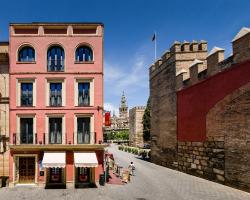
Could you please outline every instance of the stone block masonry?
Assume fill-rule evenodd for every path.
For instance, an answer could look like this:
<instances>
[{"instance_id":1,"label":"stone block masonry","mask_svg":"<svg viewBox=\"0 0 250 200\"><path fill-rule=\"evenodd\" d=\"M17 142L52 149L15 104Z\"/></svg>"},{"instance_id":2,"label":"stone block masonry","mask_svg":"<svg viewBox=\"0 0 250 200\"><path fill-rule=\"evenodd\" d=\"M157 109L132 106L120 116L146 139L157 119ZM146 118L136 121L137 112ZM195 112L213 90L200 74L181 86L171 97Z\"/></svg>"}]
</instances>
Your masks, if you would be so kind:
<instances>
[{"instance_id":1,"label":"stone block masonry","mask_svg":"<svg viewBox=\"0 0 250 200\"><path fill-rule=\"evenodd\" d=\"M238 188L250 192L250 125L250 51L249 47L250 37L250 28L242 28L232 42L233 54L224 60L224 49L215 46L207 55L207 43L204 41L190 43L185 41L183 43L175 42L170 49L163 54L162 58L156 61L150 68L151 125L151 150L152 162L171 168L177 167L181 171L217 182Z\"/></svg>"},{"instance_id":2,"label":"stone block masonry","mask_svg":"<svg viewBox=\"0 0 250 200\"><path fill-rule=\"evenodd\" d=\"M214 181L222 183L226 182L225 181L225 161L224 142L224 138L210 138L210 141L200 142L178 142L178 170L194 175L198 176Z\"/></svg>"}]
</instances>

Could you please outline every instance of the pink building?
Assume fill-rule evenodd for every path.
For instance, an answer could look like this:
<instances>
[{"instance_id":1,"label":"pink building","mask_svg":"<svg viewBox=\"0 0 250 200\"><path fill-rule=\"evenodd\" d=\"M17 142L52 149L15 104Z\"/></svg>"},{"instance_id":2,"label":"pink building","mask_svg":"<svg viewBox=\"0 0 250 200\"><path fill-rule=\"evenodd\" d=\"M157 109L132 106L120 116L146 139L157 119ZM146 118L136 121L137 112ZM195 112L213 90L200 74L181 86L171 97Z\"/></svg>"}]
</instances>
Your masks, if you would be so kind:
<instances>
[{"instance_id":1,"label":"pink building","mask_svg":"<svg viewBox=\"0 0 250 200\"><path fill-rule=\"evenodd\" d=\"M103 172L103 155L104 151L102 127L103 97L103 24L99 23L19 23L10 25L9 51L10 63L10 178L9 182L13 186L17 184L33 184L48 187L78 187L93 184L99 179L99 175Z\"/></svg>"}]
</instances>

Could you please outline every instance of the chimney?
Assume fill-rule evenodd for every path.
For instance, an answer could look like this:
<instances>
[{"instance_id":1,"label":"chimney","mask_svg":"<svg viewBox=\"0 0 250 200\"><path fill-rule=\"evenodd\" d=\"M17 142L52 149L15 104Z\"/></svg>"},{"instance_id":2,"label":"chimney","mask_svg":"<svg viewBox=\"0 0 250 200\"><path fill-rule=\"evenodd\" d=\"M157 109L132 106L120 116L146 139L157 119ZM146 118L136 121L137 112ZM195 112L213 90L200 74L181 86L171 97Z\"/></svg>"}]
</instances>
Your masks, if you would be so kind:
<instances>
[{"instance_id":1,"label":"chimney","mask_svg":"<svg viewBox=\"0 0 250 200\"><path fill-rule=\"evenodd\" d=\"M218 72L219 71L218 64L220 62L224 60L224 52L225 50L221 48L217 47L214 47L210 52L207 57L207 72L208 76L210 76Z\"/></svg>"},{"instance_id":2,"label":"chimney","mask_svg":"<svg viewBox=\"0 0 250 200\"><path fill-rule=\"evenodd\" d=\"M232 41L233 50L234 62L237 63L250 59L250 28L243 27L237 34Z\"/></svg>"}]
</instances>

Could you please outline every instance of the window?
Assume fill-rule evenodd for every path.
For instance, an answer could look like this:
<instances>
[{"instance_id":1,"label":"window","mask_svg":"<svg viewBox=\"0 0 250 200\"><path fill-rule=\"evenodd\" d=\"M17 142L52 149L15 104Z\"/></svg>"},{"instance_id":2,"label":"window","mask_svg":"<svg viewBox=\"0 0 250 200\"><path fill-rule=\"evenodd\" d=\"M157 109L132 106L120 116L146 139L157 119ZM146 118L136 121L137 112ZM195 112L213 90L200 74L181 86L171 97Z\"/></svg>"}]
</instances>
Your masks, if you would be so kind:
<instances>
[{"instance_id":1,"label":"window","mask_svg":"<svg viewBox=\"0 0 250 200\"><path fill-rule=\"evenodd\" d=\"M49 48L47 54L47 63L48 71L64 71L64 58L65 60L64 50L59 46L53 46Z\"/></svg>"},{"instance_id":2,"label":"window","mask_svg":"<svg viewBox=\"0 0 250 200\"><path fill-rule=\"evenodd\" d=\"M62 83L50 83L50 106L62 106Z\"/></svg>"},{"instance_id":3,"label":"window","mask_svg":"<svg viewBox=\"0 0 250 200\"><path fill-rule=\"evenodd\" d=\"M52 168L48 169L50 170L50 183L61 183L62 181L62 168Z\"/></svg>"},{"instance_id":4,"label":"window","mask_svg":"<svg viewBox=\"0 0 250 200\"><path fill-rule=\"evenodd\" d=\"M89 144L90 142L90 118L88 117L81 117L77 118L77 143L80 144Z\"/></svg>"},{"instance_id":5,"label":"window","mask_svg":"<svg viewBox=\"0 0 250 200\"><path fill-rule=\"evenodd\" d=\"M20 121L20 143L23 144L33 144L33 118L21 118Z\"/></svg>"},{"instance_id":6,"label":"window","mask_svg":"<svg viewBox=\"0 0 250 200\"><path fill-rule=\"evenodd\" d=\"M75 54L75 58L76 62L84 62L93 61L93 53L91 49L92 48L90 48L86 46L82 46L78 47Z\"/></svg>"},{"instance_id":7,"label":"window","mask_svg":"<svg viewBox=\"0 0 250 200\"><path fill-rule=\"evenodd\" d=\"M62 118L49 118L49 143L52 144L62 144Z\"/></svg>"},{"instance_id":8,"label":"window","mask_svg":"<svg viewBox=\"0 0 250 200\"><path fill-rule=\"evenodd\" d=\"M78 106L89 106L90 104L90 93L89 91L90 87L90 83L86 82L84 83L78 83Z\"/></svg>"},{"instance_id":9,"label":"window","mask_svg":"<svg viewBox=\"0 0 250 200\"><path fill-rule=\"evenodd\" d=\"M33 83L21 83L21 106L32 106L33 104Z\"/></svg>"},{"instance_id":10,"label":"window","mask_svg":"<svg viewBox=\"0 0 250 200\"><path fill-rule=\"evenodd\" d=\"M21 62L34 62L35 60L35 51L32 47L28 46L24 46L26 47L22 47L19 51L18 56L18 61Z\"/></svg>"},{"instance_id":11,"label":"window","mask_svg":"<svg viewBox=\"0 0 250 200\"><path fill-rule=\"evenodd\" d=\"M77 178L78 183L82 183L89 182L90 180L90 168L80 167L78 167L77 170L78 180Z\"/></svg>"}]
</instances>

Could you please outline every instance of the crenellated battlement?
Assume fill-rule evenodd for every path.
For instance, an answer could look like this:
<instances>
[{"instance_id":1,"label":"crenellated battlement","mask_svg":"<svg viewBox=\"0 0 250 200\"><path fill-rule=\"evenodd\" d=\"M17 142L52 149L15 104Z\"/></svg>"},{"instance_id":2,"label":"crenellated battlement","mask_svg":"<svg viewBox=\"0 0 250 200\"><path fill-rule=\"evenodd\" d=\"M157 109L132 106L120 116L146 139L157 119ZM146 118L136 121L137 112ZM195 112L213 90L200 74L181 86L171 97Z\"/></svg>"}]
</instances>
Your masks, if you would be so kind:
<instances>
[{"instance_id":1,"label":"crenellated battlement","mask_svg":"<svg viewBox=\"0 0 250 200\"><path fill-rule=\"evenodd\" d=\"M146 108L146 106L137 106L133 107L131 110L130 108L131 111L136 110L145 110Z\"/></svg>"},{"instance_id":2,"label":"crenellated battlement","mask_svg":"<svg viewBox=\"0 0 250 200\"><path fill-rule=\"evenodd\" d=\"M203 80L220 72L236 63L246 60L250 59L250 29L243 27L235 37L232 42L233 54L225 59L224 53L225 49L218 47L213 47L209 53L207 52L208 46L205 40L198 41L194 40L192 42L184 41L183 42L175 41L169 50L165 51L161 58L151 65L150 70L150 78L154 77L163 70L169 68L175 69L176 73L176 89L179 90L195 84Z\"/></svg>"},{"instance_id":3,"label":"crenellated battlement","mask_svg":"<svg viewBox=\"0 0 250 200\"><path fill-rule=\"evenodd\" d=\"M181 68L180 66L186 66L192 63L194 59L196 59L205 60L205 59L207 55L207 42L203 40L199 42L198 42L194 40L192 42L184 41L182 43L178 41L175 41L168 51L167 49L160 58L162 59L159 59L154 63L151 65L150 70L150 77L153 77L162 70L174 64L176 66L176 70L177 74L179 72Z\"/></svg>"}]
</instances>

